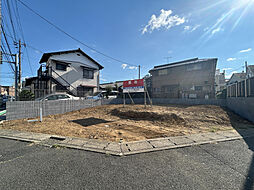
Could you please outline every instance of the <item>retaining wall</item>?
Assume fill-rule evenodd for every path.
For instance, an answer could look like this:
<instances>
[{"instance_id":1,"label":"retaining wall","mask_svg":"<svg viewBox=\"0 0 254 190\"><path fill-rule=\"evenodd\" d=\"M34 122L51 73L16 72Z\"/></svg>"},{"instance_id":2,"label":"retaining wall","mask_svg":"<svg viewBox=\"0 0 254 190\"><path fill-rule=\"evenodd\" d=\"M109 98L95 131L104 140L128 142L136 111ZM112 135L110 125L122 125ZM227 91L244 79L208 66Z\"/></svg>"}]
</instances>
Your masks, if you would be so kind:
<instances>
[{"instance_id":1,"label":"retaining wall","mask_svg":"<svg viewBox=\"0 0 254 190\"><path fill-rule=\"evenodd\" d=\"M254 122L254 97L248 97L246 98L242 97L238 97L236 98L227 98L227 107L234 112L247 119L250 121Z\"/></svg>"},{"instance_id":2,"label":"retaining wall","mask_svg":"<svg viewBox=\"0 0 254 190\"><path fill-rule=\"evenodd\" d=\"M152 100L153 104L170 104L189 105L211 105L226 106L226 100L224 99L175 99L157 98L153 98ZM123 99L106 99L102 101L102 104L123 104ZM135 98L132 100L136 103L134 104L144 104L144 99L142 98ZM131 100L130 99L126 99L126 104L131 104ZM147 104L149 104L149 102L147 99Z\"/></svg>"},{"instance_id":3,"label":"retaining wall","mask_svg":"<svg viewBox=\"0 0 254 190\"><path fill-rule=\"evenodd\" d=\"M53 101L42 101L44 102L36 101L25 101L7 102L7 106L6 119L9 120L28 118L34 118L39 117L40 112L40 108L42 108L42 112L43 116L58 114L60 114L85 108L109 104L123 104L123 99L104 99L102 100L75 100ZM216 105L226 107L245 118L253 122L254 122L254 97L243 98L239 97L238 98L218 99L170 99L156 98L152 99L153 104L167 104L190 105ZM136 98L138 99L133 99L136 104L144 104L144 98ZM126 98L126 104L131 104L131 100Z\"/></svg>"}]
</instances>

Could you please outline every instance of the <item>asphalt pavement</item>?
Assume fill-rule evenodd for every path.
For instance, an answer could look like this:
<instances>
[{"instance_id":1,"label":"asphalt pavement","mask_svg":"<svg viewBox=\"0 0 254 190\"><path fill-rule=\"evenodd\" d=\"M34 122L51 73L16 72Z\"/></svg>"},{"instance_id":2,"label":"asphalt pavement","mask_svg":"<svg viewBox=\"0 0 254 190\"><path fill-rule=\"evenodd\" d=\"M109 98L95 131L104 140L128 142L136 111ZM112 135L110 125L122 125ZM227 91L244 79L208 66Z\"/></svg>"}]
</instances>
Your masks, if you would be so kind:
<instances>
[{"instance_id":1,"label":"asphalt pavement","mask_svg":"<svg viewBox=\"0 0 254 190\"><path fill-rule=\"evenodd\" d=\"M253 185L254 171L254 161L253 157L254 137L240 140L228 141L214 144L200 145L181 148L120 157L86 151L63 148L50 148L29 143L0 138L0 189L180 189L249 189L254 189Z\"/></svg>"}]
</instances>

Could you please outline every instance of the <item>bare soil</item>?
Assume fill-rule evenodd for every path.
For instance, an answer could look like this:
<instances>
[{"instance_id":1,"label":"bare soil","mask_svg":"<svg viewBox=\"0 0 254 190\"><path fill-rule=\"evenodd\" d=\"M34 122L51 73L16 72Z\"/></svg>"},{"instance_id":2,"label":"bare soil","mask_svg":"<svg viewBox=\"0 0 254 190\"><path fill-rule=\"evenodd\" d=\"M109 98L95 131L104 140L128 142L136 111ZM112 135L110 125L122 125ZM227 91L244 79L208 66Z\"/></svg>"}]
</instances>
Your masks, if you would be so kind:
<instances>
[{"instance_id":1,"label":"bare soil","mask_svg":"<svg viewBox=\"0 0 254 190\"><path fill-rule=\"evenodd\" d=\"M80 137L118 142L121 138L124 141L132 141L171 136L178 136L203 132L214 132L224 130L236 130L254 127L254 124L226 109L218 106L209 105L187 106L169 105L171 106L156 106L144 108L144 105L128 105L124 107L121 105L106 105L84 109L63 114L54 115L48 116L43 118L43 122L28 122L27 119L7 121L0 125L0 128L51 134L59 135L63 136Z\"/></svg>"}]
</instances>

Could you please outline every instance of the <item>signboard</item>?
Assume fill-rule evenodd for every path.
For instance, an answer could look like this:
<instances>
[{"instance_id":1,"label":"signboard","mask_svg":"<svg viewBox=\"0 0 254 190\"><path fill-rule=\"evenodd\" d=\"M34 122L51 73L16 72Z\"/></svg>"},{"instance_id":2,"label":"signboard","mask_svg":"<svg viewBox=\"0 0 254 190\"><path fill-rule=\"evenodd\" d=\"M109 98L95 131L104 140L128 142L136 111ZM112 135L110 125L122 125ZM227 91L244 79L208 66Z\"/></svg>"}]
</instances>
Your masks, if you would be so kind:
<instances>
[{"instance_id":1,"label":"signboard","mask_svg":"<svg viewBox=\"0 0 254 190\"><path fill-rule=\"evenodd\" d=\"M123 84L123 92L125 93L129 93L127 92L131 93L140 92L144 92L144 79L135 79L137 80L132 80L124 81Z\"/></svg>"}]
</instances>

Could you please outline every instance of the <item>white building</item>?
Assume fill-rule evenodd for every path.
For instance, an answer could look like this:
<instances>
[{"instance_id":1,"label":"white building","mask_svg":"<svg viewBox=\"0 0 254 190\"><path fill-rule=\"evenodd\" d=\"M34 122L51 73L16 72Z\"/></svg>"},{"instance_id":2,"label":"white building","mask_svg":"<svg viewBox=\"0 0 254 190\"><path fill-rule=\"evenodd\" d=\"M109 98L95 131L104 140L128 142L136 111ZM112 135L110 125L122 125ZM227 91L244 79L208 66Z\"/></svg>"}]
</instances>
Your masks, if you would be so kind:
<instances>
[{"instance_id":1,"label":"white building","mask_svg":"<svg viewBox=\"0 0 254 190\"><path fill-rule=\"evenodd\" d=\"M35 96L38 97L43 96L47 94L58 92L66 92L75 96L87 96L99 91L99 80L100 70L104 68L97 62L85 53L80 49L63 51L44 53L40 61L41 66L38 72L38 76L31 78L31 81L27 80L28 84L34 86L30 88L34 90Z\"/></svg>"},{"instance_id":2,"label":"white building","mask_svg":"<svg viewBox=\"0 0 254 190\"><path fill-rule=\"evenodd\" d=\"M251 65L247 66L247 67L246 71L247 69L246 73L247 71L246 75L247 73L247 78L251 78L254 77L254 65Z\"/></svg>"},{"instance_id":3,"label":"white building","mask_svg":"<svg viewBox=\"0 0 254 190\"><path fill-rule=\"evenodd\" d=\"M220 74L220 69L217 69L215 73L215 88L216 94L226 88L225 72L225 70L221 73Z\"/></svg>"}]
</instances>

